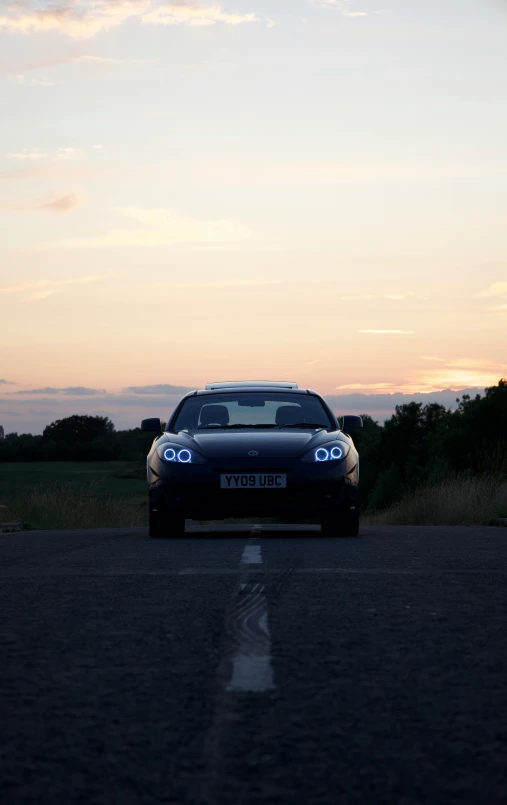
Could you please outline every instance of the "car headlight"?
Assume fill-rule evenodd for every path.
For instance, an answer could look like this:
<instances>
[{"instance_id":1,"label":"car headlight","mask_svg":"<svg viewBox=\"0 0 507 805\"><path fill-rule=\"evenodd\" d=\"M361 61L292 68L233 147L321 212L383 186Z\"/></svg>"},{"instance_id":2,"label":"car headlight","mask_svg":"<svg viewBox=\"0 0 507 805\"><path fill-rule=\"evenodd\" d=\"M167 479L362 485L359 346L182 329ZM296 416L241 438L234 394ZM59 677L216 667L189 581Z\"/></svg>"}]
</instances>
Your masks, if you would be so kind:
<instances>
[{"instance_id":1,"label":"car headlight","mask_svg":"<svg viewBox=\"0 0 507 805\"><path fill-rule=\"evenodd\" d=\"M304 462L317 463L322 463L332 461L339 461L346 457L349 451L350 447L347 443L340 441L333 441L312 449L300 459Z\"/></svg>"},{"instance_id":2,"label":"car headlight","mask_svg":"<svg viewBox=\"0 0 507 805\"><path fill-rule=\"evenodd\" d=\"M165 463L178 464L201 464L205 462L205 458L195 451L188 448L183 447L179 445L166 442L157 448L157 453L160 459Z\"/></svg>"}]
</instances>

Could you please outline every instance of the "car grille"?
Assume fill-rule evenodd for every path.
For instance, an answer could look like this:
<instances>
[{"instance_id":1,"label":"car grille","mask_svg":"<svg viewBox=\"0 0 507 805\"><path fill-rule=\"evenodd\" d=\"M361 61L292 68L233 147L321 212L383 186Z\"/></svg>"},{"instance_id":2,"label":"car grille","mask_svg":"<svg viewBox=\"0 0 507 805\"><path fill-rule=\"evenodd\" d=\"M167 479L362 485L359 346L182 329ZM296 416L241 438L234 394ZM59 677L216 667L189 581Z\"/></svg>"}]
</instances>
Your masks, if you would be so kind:
<instances>
[{"instance_id":1,"label":"car grille","mask_svg":"<svg viewBox=\"0 0 507 805\"><path fill-rule=\"evenodd\" d=\"M339 498L343 485L341 481L330 484L326 484L313 488L309 486L280 489L231 490L214 487L202 487L198 489L192 489L185 485L173 485L165 490L166 499L170 504L197 509L203 509L214 508L226 510L250 509L253 507L267 510L279 507L291 507L302 508L309 506L330 504Z\"/></svg>"}]
</instances>

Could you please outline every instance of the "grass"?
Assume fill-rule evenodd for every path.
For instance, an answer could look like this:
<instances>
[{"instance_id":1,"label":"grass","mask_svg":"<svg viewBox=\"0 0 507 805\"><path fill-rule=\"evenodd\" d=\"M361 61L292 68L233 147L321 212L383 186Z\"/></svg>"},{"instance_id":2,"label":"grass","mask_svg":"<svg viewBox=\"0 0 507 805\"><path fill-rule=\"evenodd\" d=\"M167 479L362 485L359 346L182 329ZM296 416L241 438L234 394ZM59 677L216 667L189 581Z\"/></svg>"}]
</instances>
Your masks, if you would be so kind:
<instances>
[{"instance_id":1,"label":"grass","mask_svg":"<svg viewBox=\"0 0 507 805\"><path fill-rule=\"evenodd\" d=\"M486 476L479 477L463 476L455 476L437 484L420 487L389 508L381 512L374 513L363 519L364 524L377 525L492 525L499 517L507 517L507 481L504 477Z\"/></svg>"},{"instance_id":2,"label":"grass","mask_svg":"<svg viewBox=\"0 0 507 805\"><path fill-rule=\"evenodd\" d=\"M81 485L95 483L102 489L112 494L122 496L146 492L146 473L145 466L123 461L101 462L72 462L12 462L0 463L0 497L4 497L11 493L27 487L47 486L53 483L73 483Z\"/></svg>"},{"instance_id":3,"label":"grass","mask_svg":"<svg viewBox=\"0 0 507 805\"><path fill-rule=\"evenodd\" d=\"M147 493L144 468L127 462L35 462L0 464L0 522L20 521L28 528L75 528L147 526ZM491 525L500 517L507 517L507 480L503 477L484 477L456 476L437 484L421 487L388 509L362 517L363 524L378 525ZM248 518L248 522L270 523L277 522L277 518ZM229 517L226 523L242 522Z\"/></svg>"},{"instance_id":4,"label":"grass","mask_svg":"<svg viewBox=\"0 0 507 805\"><path fill-rule=\"evenodd\" d=\"M21 521L27 529L147 526L147 492L145 468L128 462L32 462L0 464L0 522Z\"/></svg>"},{"instance_id":5,"label":"grass","mask_svg":"<svg viewBox=\"0 0 507 805\"><path fill-rule=\"evenodd\" d=\"M78 485L74 483L52 485L28 487L13 494L3 505L1 519L7 521L18 521L23 523L24 528L33 529L51 529L113 527L130 527L147 525L147 496L131 498L104 493L96 483Z\"/></svg>"}]
</instances>

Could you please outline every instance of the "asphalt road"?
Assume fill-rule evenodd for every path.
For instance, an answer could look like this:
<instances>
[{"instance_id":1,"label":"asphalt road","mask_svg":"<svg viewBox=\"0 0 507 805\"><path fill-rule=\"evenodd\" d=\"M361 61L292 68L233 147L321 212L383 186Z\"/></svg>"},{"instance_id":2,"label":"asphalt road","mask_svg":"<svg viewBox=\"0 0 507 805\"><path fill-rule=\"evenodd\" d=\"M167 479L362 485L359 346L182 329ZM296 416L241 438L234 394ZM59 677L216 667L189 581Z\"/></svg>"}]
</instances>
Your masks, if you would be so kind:
<instances>
[{"instance_id":1,"label":"asphalt road","mask_svg":"<svg viewBox=\"0 0 507 805\"><path fill-rule=\"evenodd\" d=\"M144 530L102 530L0 534L0 800L3 805L128 805L170 803L201 805L314 804L339 805L504 805L507 801L507 671L506 586L507 530L500 528L363 528L359 539L322 538L319 531L288 528L268 533L247 527L226 531L195 530L183 540L150 540Z\"/></svg>"}]
</instances>

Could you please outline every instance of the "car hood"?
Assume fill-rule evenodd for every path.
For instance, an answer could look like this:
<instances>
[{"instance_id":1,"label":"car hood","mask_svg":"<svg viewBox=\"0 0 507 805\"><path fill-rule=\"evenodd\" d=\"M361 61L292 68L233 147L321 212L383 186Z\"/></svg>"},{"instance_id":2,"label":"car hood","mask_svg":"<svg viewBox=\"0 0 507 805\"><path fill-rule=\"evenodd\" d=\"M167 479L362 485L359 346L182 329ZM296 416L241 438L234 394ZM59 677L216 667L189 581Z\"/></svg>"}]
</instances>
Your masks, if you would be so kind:
<instances>
[{"instance_id":1,"label":"car hood","mask_svg":"<svg viewBox=\"0 0 507 805\"><path fill-rule=\"evenodd\" d=\"M325 431L303 430L282 430L262 431L252 430L236 431L194 431L190 433L165 434L164 441L171 441L196 450L207 458L238 458L247 457L250 451L257 450L259 458L266 457L297 457L314 447L337 438L347 441L341 433Z\"/></svg>"}]
</instances>

